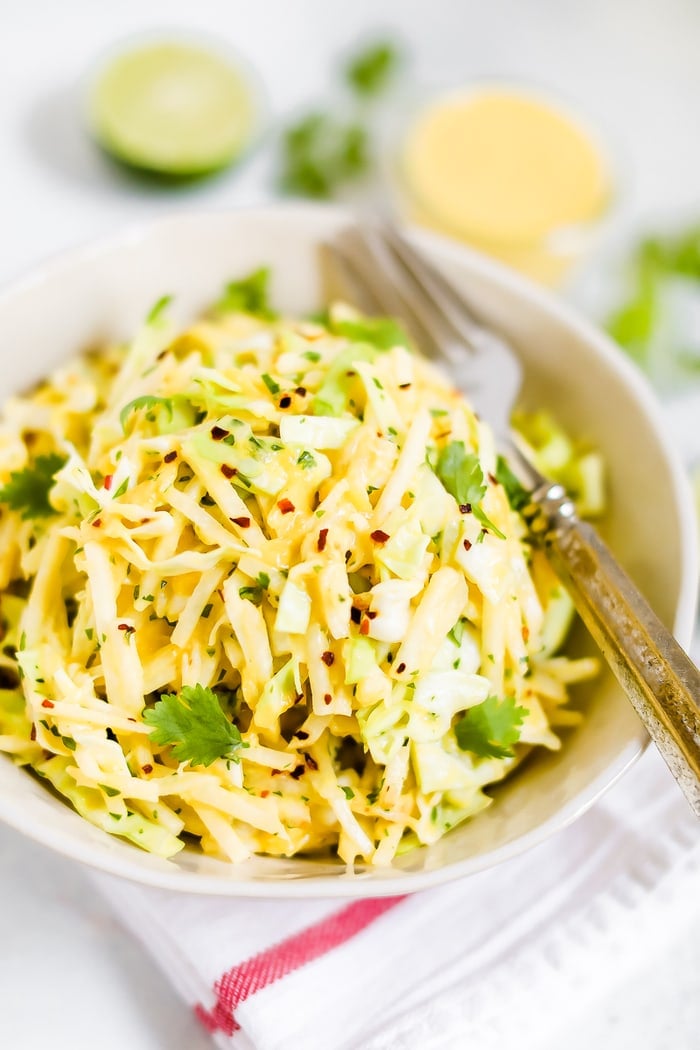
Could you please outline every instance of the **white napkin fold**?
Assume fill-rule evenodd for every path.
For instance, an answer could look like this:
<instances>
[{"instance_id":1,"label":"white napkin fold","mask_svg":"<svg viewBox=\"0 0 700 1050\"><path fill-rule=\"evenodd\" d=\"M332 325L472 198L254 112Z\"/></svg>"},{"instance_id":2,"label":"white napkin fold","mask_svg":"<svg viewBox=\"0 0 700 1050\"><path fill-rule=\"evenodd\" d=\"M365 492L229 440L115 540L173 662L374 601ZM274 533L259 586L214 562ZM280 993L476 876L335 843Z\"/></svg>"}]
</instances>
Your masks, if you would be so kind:
<instances>
[{"instance_id":1,"label":"white napkin fold","mask_svg":"<svg viewBox=\"0 0 700 1050\"><path fill-rule=\"evenodd\" d=\"M472 1045L484 1050L499 1046L538 1047L557 1020L600 992L699 910L700 827L658 755L651 748L622 782L577 823L521 857L484 873L406 898L345 903L336 901L268 901L205 899L138 887L107 876L95 876L98 887L210 1030L217 1046L238 1050L425 1050Z\"/></svg>"}]
</instances>

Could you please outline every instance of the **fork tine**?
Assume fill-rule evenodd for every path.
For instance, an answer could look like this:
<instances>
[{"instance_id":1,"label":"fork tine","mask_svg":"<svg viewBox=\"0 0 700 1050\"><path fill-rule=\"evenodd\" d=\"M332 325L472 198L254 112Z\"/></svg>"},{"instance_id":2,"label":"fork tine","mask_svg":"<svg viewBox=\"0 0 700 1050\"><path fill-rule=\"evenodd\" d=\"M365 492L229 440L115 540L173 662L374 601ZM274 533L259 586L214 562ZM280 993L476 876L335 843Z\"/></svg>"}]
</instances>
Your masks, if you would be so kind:
<instances>
[{"instance_id":1,"label":"fork tine","mask_svg":"<svg viewBox=\"0 0 700 1050\"><path fill-rule=\"evenodd\" d=\"M386 269L374 255L370 255L364 244L343 237L342 247L337 241L327 245L327 251L334 264L346 280L344 289L354 295L355 300L360 306L368 302L372 303L370 313L394 316L402 320L417 343L428 357L436 356L437 348L432 340L406 308L403 300L397 294L394 286L387 276Z\"/></svg>"},{"instance_id":2,"label":"fork tine","mask_svg":"<svg viewBox=\"0 0 700 1050\"><path fill-rule=\"evenodd\" d=\"M355 281L371 289L372 296L380 305L382 311L396 316L405 321L426 356L443 361L446 356L446 346L454 342L454 333L444 325L440 314L421 291L407 286L407 281L393 253L381 235L374 230L353 226L345 229L333 242L333 249L342 257L347 269L352 271Z\"/></svg>"},{"instance_id":3,"label":"fork tine","mask_svg":"<svg viewBox=\"0 0 700 1050\"><path fill-rule=\"evenodd\" d=\"M349 258L334 242L321 243L321 269L325 302L348 298L364 312L371 315L382 312L385 308L381 300L377 298L369 284L361 278Z\"/></svg>"},{"instance_id":4,"label":"fork tine","mask_svg":"<svg viewBox=\"0 0 700 1050\"><path fill-rule=\"evenodd\" d=\"M411 281L428 298L432 300L432 308L440 311L453 329L455 333L469 349L475 349L483 332L482 328L470 313L464 300L449 281L430 263L418 253L407 240L394 226L384 222L380 229L381 235L390 248L404 273Z\"/></svg>"},{"instance_id":5,"label":"fork tine","mask_svg":"<svg viewBox=\"0 0 700 1050\"><path fill-rule=\"evenodd\" d=\"M521 385L522 368L511 347L495 333L485 328L474 318L457 290L391 226L349 226L333 239L332 248L354 280L354 284L369 293L381 312L393 314L406 323L424 355L445 366L458 386L468 391L472 404L500 436L508 439L512 407Z\"/></svg>"}]
</instances>

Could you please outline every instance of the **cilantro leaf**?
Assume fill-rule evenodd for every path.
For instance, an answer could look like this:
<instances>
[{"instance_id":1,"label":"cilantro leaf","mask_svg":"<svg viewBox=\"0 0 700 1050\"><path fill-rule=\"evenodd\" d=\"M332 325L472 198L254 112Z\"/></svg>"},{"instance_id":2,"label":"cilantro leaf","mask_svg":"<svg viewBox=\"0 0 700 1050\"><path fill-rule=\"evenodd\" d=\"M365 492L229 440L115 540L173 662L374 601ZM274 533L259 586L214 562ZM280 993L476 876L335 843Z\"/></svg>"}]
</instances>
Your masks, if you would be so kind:
<instances>
[{"instance_id":1,"label":"cilantro leaf","mask_svg":"<svg viewBox=\"0 0 700 1050\"><path fill-rule=\"evenodd\" d=\"M151 738L156 745L172 746L172 754L179 761L197 765L210 766L218 757L240 761L239 750L248 746L242 739L238 728L229 721L222 709L216 695L210 688L198 685L183 687L179 694L162 694L160 700L151 708L145 708L143 715L144 722L152 727Z\"/></svg>"},{"instance_id":2,"label":"cilantro leaf","mask_svg":"<svg viewBox=\"0 0 700 1050\"><path fill-rule=\"evenodd\" d=\"M486 491L483 475L478 456L473 453L466 454L464 441L453 441L446 445L439 454L436 471L445 488L456 500L459 505L475 505L482 499Z\"/></svg>"},{"instance_id":3,"label":"cilantro leaf","mask_svg":"<svg viewBox=\"0 0 700 1050\"><path fill-rule=\"evenodd\" d=\"M48 495L54 483L54 475L66 464L66 458L56 453L37 456L32 464L20 471L11 472L9 481L0 490L0 501L8 504L11 509L20 511L23 520L30 520L36 518L47 517L57 513L49 502Z\"/></svg>"},{"instance_id":4,"label":"cilantro leaf","mask_svg":"<svg viewBox=\"0 0 700 1050\"><path fill-rule=\"evenodd\" d=\"M489 519L479 504L486 492L486 486L478 455L466 452L463 441L452 441L440 451L435 471L445 488L456 500L460 506L469 505L477 520L499 538L504 539L504 535Z\"/></svg>"},{"instance_id":5,"label":"cilantro leaf","mask_svg":"<svg viewBox=\"0 0 700 1050\"><path fill-rule=\"evenodd\" d=\"M530 494L511 470L503 456L498 456L497 461L497 465L495 474L497 481L501 484L505 491L511 506L515 511L521 511L530 501Z\"/></svg>"},{"instance_id":6,"label":"cilantro leaf","mask_svg":"<svg viewBox=\"0 0 700 1050\"><path fill-rule=\"evenodd\" d=\"M346 77L351 87L359 94L365 96L374 96L380 93L385 87L398 66L400 58L399 52L394 45L387 41L381 41L371 45L352 58L346 68Z\"/></svg>"},{"instance_id":7,"label":"cilantro leaf","mask_svg":"<svg viewBox=\"0 0 700 1050\"><path fill-rule=\"evenodd\" d=\"M469 751L481 758L505 758L513 756L512 746L520 739L520 727L527 712L525 708L517 706L514 697L507 697L501 700L494 696L490 696L480 704L468 709L462 718L455 726L455 737L460 748L465 751Z\"/></svg>"},{"instance_id":8,"label":"cilantro leaf","mask_svg":"<svg viewBox=\"0 0 700 1050\"><path fill-rule=\"evenodd\" d=\"M366 129L354 123L345 124L325 112L316 112L308 115L287 130L282 141L282 152L280 182L281 189L287 192L315 198L329 198L339 186L365 173L369 165L369 141Z\"/></svg>"},{"instance_id":9,"label":"cilantro leaf","mask_svg":"<svg viewBox=\"0 0 700 1050\"><path fill-rule=\"evenodd\" d=\"M123 407L120 413L120 423L124 432L126 429L126 422L130 413L139 409L144 408L149 410L161 404L167 412L170 420L173 416L173 399L160 397L153 395L142 395L132 400Z\"/></svg>"},{"instance_id":10,"label":"cilantro leaf","mask_svg":"<svg viewBox=\"0 0 700 1050\"><path fill-rule=\"evenodd\" d=\"M225 286L224 294L214 307L217 312L244 312L264 319L271 320L277 316L269 305L268 290L270 271L268 267L261 267L247 276L238 280L230 282Z\"/></svg>"}]
</instances>

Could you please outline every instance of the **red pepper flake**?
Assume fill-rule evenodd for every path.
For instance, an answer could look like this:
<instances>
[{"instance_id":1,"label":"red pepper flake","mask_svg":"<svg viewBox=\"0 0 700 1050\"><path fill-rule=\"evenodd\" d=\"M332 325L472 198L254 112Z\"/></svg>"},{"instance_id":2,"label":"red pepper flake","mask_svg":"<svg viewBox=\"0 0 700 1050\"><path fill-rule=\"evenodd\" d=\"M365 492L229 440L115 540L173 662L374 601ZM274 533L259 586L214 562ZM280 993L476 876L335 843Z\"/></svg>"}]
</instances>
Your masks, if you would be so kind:
<instances>
[{"instance_id":1,"label":"red pepper flake","mask_svg":"<svg viewBox=\"0 0 700 1050\"><path fill-rule=\"evenodd\" d=\"M265 789L260 792L260 797L263 798L267 798L271 792L267 789Z\"/></svg>"},{"instance_id":2,"label":"red pepper flake","mask_svg":"<svg viewBox=\"0 0 700 1050\"><path fill-rule=\"evenodd\" d=\"M324 663L329 667L333 665L335 657L333 652L329 651L324 651L321 658Z\"/></svg>"},{"instance_id":3,"label":"red pepper flake","mask_svg":"<svg viewBox=\"0 0 700 1050\"><path fill-rule=\"evenodd\" d=\"M112 473L105 476L103 484L105 490L108 491L112 488L113 477Z\"/></svg>"},{"instance_id":4,"label":"red pepper flake","mask_svg":"<svg viewBox=\"0 0 700 1050\"><path fill-rule=\"evenodd\" d=\"M30 731L30 740L32 741L36 741L36 726L33 724Z\"/></svg>"},{"instance_id":5,"label":"red pepper flake","mask_svg":"<svg viewBox=\"0 0 700 1050\"><path fill-rule=\"evenodd\" d=\"M372 610L368 610L366 614L369 620L374 620L377 616L378 615L377 611Z\"/></svg>"},{"instance_id":6,"label":"red pepper flake","mask_svg":"<svg viewBox=\"0 0 700 1050\"><path fill-rule=\"evenodd\" d=\"M370 623L368 619L364 618L361 623L359 629L359 634L364 636L368 635L370 627Z\"/></svg>"},{"instance_id":7,"label":"red pepper flake","mask_svg":"<svg viewBox=\"0 0 700 1050\"><path fill-rule=\"evenodd\" d=\"M463 546L466 551L470 550L472 546L472 542L467 538L465 538L463 542Z\"/></svg>"},{"instance_id":8,"label":"red pepper flake","mask_svg":"<svg viewBox=\"0 0 700 1050\"><path fill-rule=\"evenodd\" d=\"M459 505L459 510L461 514L468 514L472 513L472 507L470 503Z\"/></svg>"},{"instance_id":9,"label":"red pepper flake","mask_svg":"<svg viewBox=\"0 0 700 1050\"><path fill-rule=\"evenodd\" d=\"M102 519L101 518L97 518L91 523L93 527L97 528L101 527L102 523Z\"/></svg>"},{"instance_id":10,"label":"red pepper flake","mask_svg":"<svg viewBox=\"0 0 700 1050\"><path fill-rule=\"evenodd\" d=\"M402 674L406 669L406 665L403 661L396 667L396 671L398 674Z\"/></svg>"},{"instance_id":11,"label":"red pepper flake","mask_svg":"<svg viewBox=\"0 0 700 1050\"><path fill-rule=\"evenodd\" d=\"M172 450L164 455L164 463L171 463L176 459L178 454L176 450Z\"/></svg>"},{"instance_id":12,"label":"red pepper flake","mask_svg":"<svg viewBox=\"0 0 700 1050\"><path fill-rule=\"evenodd\" d=\"M410 388L412 384L410 382L406 382L408 383L399 384L399 389L403 389L402 390Z\"/></svg>"},{"instance_id":13,"label":"red pepper flake","mask_svg":"<svg viewBox=\"0 0 700 1050\"><path fill-rule=\"evenodd\" d=\"M210 433L213 440L218 441L222 440L229 435L229 431L216 425L211 428Z\"/></svg>"},{"instance_id":14,"label":"red pepper flake","mask_svg":"<svg viewBox=\"0 0 700 1050\"><path fill-rule=\"evenodd\" d=\"M229 480L237 474L237 469L227 464L221 464L220 469L221 473Z\"/></svg>"},{"instance_id":15,"label":"red pepper flake","mask_svg":"<svg viewBox=\"0 0 700 1050\"><path fill-rule=\"evenodd\" d=\"M151 774L153 770L153 768L152 764L148 763L142 766L142 772L147 775Z\"/></svg>"},{"instance_id":16,"label":"red pepper flake","mask_svg":"<svg viewBox=\"0 0 700 1050\"><path fill-rule=\"evenodd\" d=\"M135 628L131 625L124 623L119 623L118 626L118 630L122 631L128 634L135 633Z\"/></svg>"},{"instance_id":17,"label":"red pepper flake","mask_svg":"<svg viewBox=\"0 0 700 1050\"><path fill-rule=\"evenodd\" d=\"M360 624L362 618L362 614L361 610L357 607L353 605L351 608L350 615L351 621L356 624Z\"/></svg>"},{"instance_id":18,"label":"red pepper flake","mask_svg":"<svg viewBox=\"0 0 700 1050\"><path fill-rule=\"evenodd\" d=\"M272 769L271 772L271 776L277 776L282 774L282 771L278 769Z\"/></svg>"},{"instance_id":19,"label":"red pepper flake","mask_svg":"<svg viewBox=\"0 0 700 1050\"><path fill-rule=\"evenodd\" d=\"M295 506L289 499L285 498L277 502L277 506L282 514L287 514L295 511Z\"/></svg>"},{"instance_id":20,"label":"red pepper flake","mask_svg":"<svg viewBox=\"0 0 700 1050\"><path fill-rule=\"evenodd\" d=\"M52 709L54 708L54 704L51 700L47 699L44 699L41 705L43 708Z\"/></svg>"},{"instance_id":21,"label":"red pepper flake","mask_svg":"<svg viewBox=\"0 0 700 1050\"><path fill-rule=\"evenodd\" d=\"M522 630L522 637L524 642L527 643L529 639L530 635L529 627L527 625L523 625Z\"/></svg>"},{"instance_id":22,"label":"red pepper flake","mask_svg":"<svg viewBox=\"0 0 700 1050\"><path fill-rule=\"evenodd\" d=\"M288 408L291 404L292 400L290 395L283 395L279 401L279 406L282 410Z\"/></svg>"},{"instance_id":23,"label":"red pepper flake","mask_svg":"<svg viewBox=\"0 0 700 1050\"><path fill-rule=\"evenodd\" d=\"M303 753L305 762L309 769L313 771L318 770L318 765L316 761L312 756L307 753Z\"/></svg>"},{"instance_id":24,"label":"red pepper flake","mask_svg":"<svg viewBox=\"0 0 700 1050\"><path fill-rule=\"evenodd\" d=\"M301 397L305 397L307 395L307 391L305 387L302 386L298 386L295 390L296 394Z\"/></svg>"},{"instance_id":25,"label":"red pepper flake","mask_svg":"<svg viewBox=\"0 0 700 1050\"><path fill-rule=\"evenodd\" d=\"M324 695L324 704L329 705L332 703L332 696L329 692Z\"/></svg>"},{"instance_id":26,"label":"red pepper flake","mask_svg":"<svg viewBox=\"0 0 700 1050\"><path fill-rule=\"evenodd\" d=\"M140 524L143 525L147 524L151 521L151 517L142 517L144 518L140 519Z\"/></svg>"},{"instance_id":27,"label":"red pepper flake","mask_svg":"<svg viewBox=\"0 0 700 1050\"><path fill-rule=\"evenodd\" d=\"M390 538L389 534L388 534L382 530L378 529L373 531L370 535L370 537L375 543L382 544L386 543Z\"/></svg>"},{"instance_id":28,"label":"red pepper flake","mask_svg":"<svg viewBox=\"0 0 700 1050\"><path fill-rule=\"evenodd\" d=\"M321 552L325 549L328 533L328 528L324 528L319 531L317 543L317 550Z\"/></svg>"},{"instance_id":29,"label":"red pepper flake","mask_svg":"<svg viewBox=\"0 0 700 1050\"><path fill-rule=\"evenodd\" d=\"M346 377L352 377L356 374L355 371L351 370L349 370L345 372Z\"/></svg>"},{"instance_id":30,"label":"red pepper flake","mask_svg":"<svg viewBox=\"0 0 700 1050\"><path fill-rule=\"evenodd\" d=\"M488 472L487 477L491 484L495 485L496 483L497 485L497 479L492 472Z\"/></svg>"},{"instance_id":31,"label":"red pepper flake","mask_svg":"<svg viewBox=\"0 0 700 1050\"><path fill-rule=\"evenodd\" d=\"M241 528L246 528L250 527L251 521L250 517L244 516L239 517L231 518L230 519L232 522Z\"/></svg>"},{"instance_id":32,"label":"red pepper flake","mask_svg":"<svg viewBox=\"0 0 700 1050\"><path fill-rule=\"evenodd\" d=\"M293 779L298 780L302 776L305 771L305 766L302 764L296 767L290 774Z\"/></svg>"}]
</instances>

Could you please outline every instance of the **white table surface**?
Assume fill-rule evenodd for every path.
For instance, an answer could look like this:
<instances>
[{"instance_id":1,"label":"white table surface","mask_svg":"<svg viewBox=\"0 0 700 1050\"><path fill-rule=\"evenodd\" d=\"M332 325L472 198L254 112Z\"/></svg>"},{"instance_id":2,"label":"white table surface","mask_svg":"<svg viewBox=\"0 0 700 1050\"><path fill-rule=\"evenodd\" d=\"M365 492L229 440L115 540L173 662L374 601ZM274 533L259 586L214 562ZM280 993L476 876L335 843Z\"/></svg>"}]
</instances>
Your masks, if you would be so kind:
<instances>
[{"instance_id":1,"label":"white table surface","mask_svg":"<svg viewBox=\"0 0 700 1050\"><path fill-rule=\"evenodd\" d=\"M412 52L414 84L449 85L493 73L552 87L605 129L618 159L622 192L612 239L653 223L700 213L700 62L700 6L692 0L590 0L586 4L557 0L492 0L487 4L462 0L355 0L350 6L327 0L198 0L186 17L172 0L120 0L118 4L0 0L0 281L8 280L55 251L172 209L238 205L267 199L272 193L273 156L269 147L236 175L170 194L147 188L116 172L94 151L82 132L77 109L81 76L98 54L120 37L154 28L189 27L220 35L249 57L267 82L273 116L278 119L322 97L332 79L334 55L376 27L400 33ZM104 907L79 867L0 827L0 1047L16 1050L159 1050L201 1050L210 1044L187 1009ZM565 1038L568 1050L600 1046L614 1050L695 1050L700 1044L700 924L677 935L659 957L639 956L638 972L617 985L585 1016L562 1018L558 1047ZM604 282L593 266L579 280L576 296L585 303L600 302ZM17 348L4 348L9 368Z\"/></svg>"}]
</instances>

